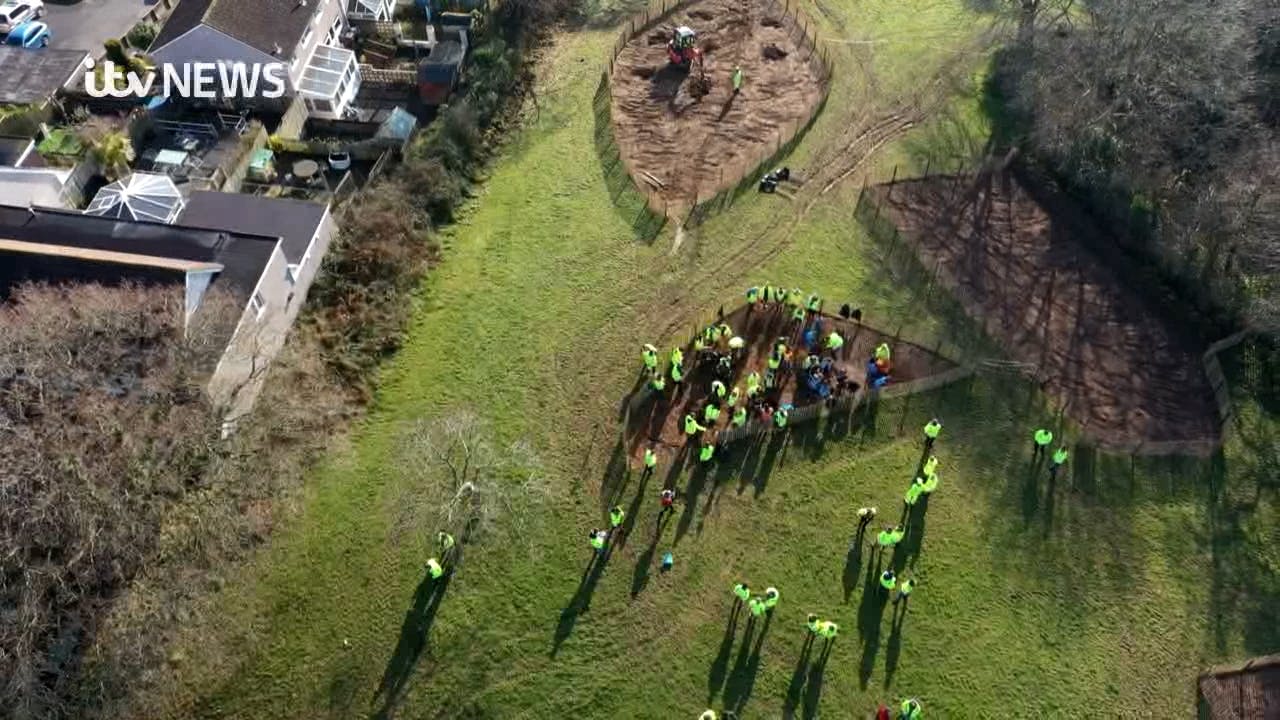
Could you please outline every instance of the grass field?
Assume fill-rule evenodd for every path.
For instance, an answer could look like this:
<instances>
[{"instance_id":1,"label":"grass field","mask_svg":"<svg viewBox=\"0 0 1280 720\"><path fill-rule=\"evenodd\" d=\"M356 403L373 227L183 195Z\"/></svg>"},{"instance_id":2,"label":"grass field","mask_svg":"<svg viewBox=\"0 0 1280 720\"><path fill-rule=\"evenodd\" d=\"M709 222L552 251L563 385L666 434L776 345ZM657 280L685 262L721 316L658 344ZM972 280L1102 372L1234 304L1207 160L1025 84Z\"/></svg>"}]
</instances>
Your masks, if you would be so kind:
<instances>
[{"instance_id":1,"label":"grass field","mask_svg":"<svg viewBox=\"0 0 1280 720\"><path fill-rule=\"evenodd\" d=\"M230 579L210 614L194 621L178 644L189 658L171 698L174 717L309 718L694 718L705 706L741 708L740 717L866 717L880 700L916 694L934 717L1081 717L1092 714L1182 717L1192 712L1195 673L1208 662L1279 649L1276 500L1259 489L1275 471L1276 410L1240 389L1240 419L1223 454L1209 461L1141 460L1081 453L1054 486L1028 468L1029 430L1053 418L1034 389L1013 375L987 374L931 394L876 405L831 428L798 430L766 475L745 466L743 451L719 463L714 500L704 492L651 544L658 485L628 478L620 493L635 525L595 582L580 583L589 556L583 531L603 522L601 483L617 436L616 405L633 380L639 345L737 300L744 286L772 277L864 306L868 319L924 341L947 340L952 352L992 352L956 327L946 298L897 277L878 261L882 252L850 218L861 171L810 206L752 195L687 235L674 253L669 226L653 240L636 233L634 201L614 202L598 150L592 100L612 31L586 31L562 35L542 60L539 110L507 149L470 213L446 237L445 262L424 286L410 342L388 366L376 407L351 440L323 461L299 510L256 560ZM973 82L985 59L971 44L984 19L962 2L907 0L901 3L823 2L808 8L830 38L886 38L878 45L844 44L836 55L843 72L825 112L789 162L798 169L832 158L851 117L916 103L936 110L861 170L882 174L934 151L957 157L981 144ZM527 438L537 447L554 495L520 541L474 546L436 607L423 607L423 539L434 527L403 533L401 511L414 488L397 443L407 422L475 408L504 440ZM897 560L921 582L900 629L864 589L874 559L849 553L855 507L869 502L894 511L919 456L918 427L934 412L947 422L940 448L943 483ZM733 582L780 587L783 600L762 639L726 634ZM804 615L811 611L840 621L842 632L822 673L798 672ZM921 97L919 77L959 76L969 96L937 83L945 101ZM656 555L674 547L672 573L645 572ZM1244 352L1227 370L1244 378L1252 365ZM789 234L776 229L778 217L795 219ZM572 610L587 595L589 611Z\"/></svg>"}]
</instances>

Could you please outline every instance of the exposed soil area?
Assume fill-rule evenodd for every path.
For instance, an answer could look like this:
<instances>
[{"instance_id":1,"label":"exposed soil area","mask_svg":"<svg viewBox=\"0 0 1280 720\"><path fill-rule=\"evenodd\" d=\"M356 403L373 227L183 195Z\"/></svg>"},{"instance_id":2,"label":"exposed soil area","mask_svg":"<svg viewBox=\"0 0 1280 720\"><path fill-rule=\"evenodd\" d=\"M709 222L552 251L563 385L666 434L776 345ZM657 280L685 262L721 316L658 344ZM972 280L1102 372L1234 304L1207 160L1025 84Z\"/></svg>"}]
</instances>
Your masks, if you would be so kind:
<instances>
[{"instance_id":1,"label":"exposed soil area","mask_svg":"<svg viewBox=\"0 0 1280 720\"><path fill-rule=\"evenodd\" d=\"M797 121L804 122L823 95L817 61L808 62L809 50L796 47L800 33L783 14L782 7L766 0L705 0L675 12L664 21L639 33L617 56L611 81L613 130L624 161L639 184L674 202L688 202L697 194L705 198L734 183L757 162L763 149L775 147L780 132L788 132ZM696 63L688 71L669 64L666 47L674 28L685 24L696 31L704 59L705 81ZM735 66L742 67L744 82L740 93L734 96L731 77ZM644 178L646 172L662 183L658 187Z\"/></svg>"},{"instance_id":2,"label":"exposed soil area","mask_svg":"<svg viewBox=\"0 0 1280 720\"><path fill-rule=\"evenodd\" d=\"M1031 366L1049 394L1065 405L1065 412L1102 445L1217 439L1220 430L1214 396L1202 366L1203 347L1177 328L1176 322L1126 285L1115 269L1124 263L1105 249L1112 246L1106 235L1075 203L1045 188L1028 188L1009 170L971 180L937 176L867 190L929 269L938 266L940 280L953 289L968 314L982 321L988 333L1002 342L1012 357Z\"/></svg>"},{"instance_id":3,"label":"exposed soil area","mask_svg":"<svg viewBox=\"0 0 1280 720\"><path fill-rule=\"evenodd\" d=\"M736 385L742 389L745 403L745 378L753 371L765 375L768 356L777 338L785 336L795 351L790 361L791 371L780 373L780 385L765 396L775 406L788 403L800 408L822 401L802 386L804 376L801 366L806 353L800 341L801 327L790 319L790 309L748 308L744 306L726 316L725 322L747 342L743 354L735 364L730 387ZM685 382L678 386L669 384L663 396L656 396L632 412L628 427L628 445L635 461L640 462L647 443L656 442L669 448L680 448L686 441L681 422L687 413L694 412L701 421L714 376L714 366L693 364L695 356L692 348L685 347L686 365L692 369ZM867 325L825 314L821 318L821 333L835 329L846 340L836 357L835 367L847 373L849 378L860 385L864 382L866 365L879 343L888 343L892 350L891 382L895 384L916 380L953 369L955 364L927 349L887 335ZM725 408L717 423L707 425L712 432L722 431L730 426L732 408ZM664 348L663 361L671 348Z\"/></svg>"}]
</instances>

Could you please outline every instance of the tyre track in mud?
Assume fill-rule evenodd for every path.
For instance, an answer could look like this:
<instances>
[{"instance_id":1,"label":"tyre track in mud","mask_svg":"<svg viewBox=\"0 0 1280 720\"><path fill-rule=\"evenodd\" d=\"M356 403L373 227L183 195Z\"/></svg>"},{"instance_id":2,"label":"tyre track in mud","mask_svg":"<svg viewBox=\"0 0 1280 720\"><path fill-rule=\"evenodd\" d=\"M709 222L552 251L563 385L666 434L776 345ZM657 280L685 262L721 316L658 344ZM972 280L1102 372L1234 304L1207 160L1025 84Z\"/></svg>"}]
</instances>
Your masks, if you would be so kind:
<instances>
[{"instance_id":1,"label":"tyre track in mud","mask_svg":"<svg viewBox=\"0 0 1280 720\"><path fill-rule=\"evenodd\" d=\"M720 262L708 268L704 275L708 277L739 276L737 270L764 263L775 257L788 247L799 225L822 198L865 164L881 147L904 134L919 122L916 114L892 113L860 128L856 126L844 134L845 141L837 150L824 154L832 160L826 162L820 152L813 165L823 169L806 179L797 188L796 197L805 197L803 205L794 213L781 213L753 238L734 250ZM697 312L689 312L690 301L694 299L687 283L678 281L668 285L658 296L670 298L668 321L656 336L667 337L697 317ZM726 281L714 285L717 294L727 286Z\"/></svg>"}]
</instances>

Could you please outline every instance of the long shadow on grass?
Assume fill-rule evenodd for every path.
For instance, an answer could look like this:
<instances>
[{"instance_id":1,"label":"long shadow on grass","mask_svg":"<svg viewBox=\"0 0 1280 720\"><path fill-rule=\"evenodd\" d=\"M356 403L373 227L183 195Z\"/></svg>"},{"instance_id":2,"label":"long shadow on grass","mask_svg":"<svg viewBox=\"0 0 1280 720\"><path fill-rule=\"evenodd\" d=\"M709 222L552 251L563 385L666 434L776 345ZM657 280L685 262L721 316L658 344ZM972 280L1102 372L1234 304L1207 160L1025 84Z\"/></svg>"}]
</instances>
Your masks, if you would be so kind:
<instances>
[{"instance_id":1,"label":"long shadow on grass","mask_svg":"<svg viewBox=\"0 0 1280 720\"><path fill-rule=\"evenodd\" d=\"M627 454L624 442L620 437L614 446L601 483L601 510L605 512L615 504L624 491L631 474L628 467Z\"/></svg>"},{"instance_id":2,"label":"long shadow on grass","mask_svg":"<svg viewBox=\"0 0 1280 720\"><path fill-rule=\"evenodd\" d=\"M887 644L886 655L886 673L884 683L885 689L890 686L899 661L902 639L902 632L908 609L909 601L900 599L893 607L891 623L891 629Z\"/></svg>"},{"instance_id":3,"label":"long shadow on grass","mask_svg":"<svg viewBox=\"0 0 1280 720\"><path fill-rule=\"evenodd\" d=\"M815 640L815 635L806 629L805 633L806 637L799 657L792 676L784 702L783 711L783 720L789 720L795 716L795 711L800 705L802 692L808 675L810 658Z\"/></svg>"},{"instance_id":4,"label":"long shadow on grass","mask_svg":"<svg viewBox=\"0 0 1280 720\"><path fill-rule=\"evenodd\" d=\"M575 593L561 613L553 640L550 656L555 657L560 647L572 632L580 615L588 610L591 597L612 554L613 544L611 541L603 551L593 552Z\"/></svg>"},{"instance_id":5,"label":"long shadow on grass","mask_svg":"<svg viewBox=\"0 0 1280 720\"><path fill-rule=\"evenodd\" d=\"M633 578L631 590L631 596L634 600L647 584L653 557L656 552L656 548L669 513L660 513L656 523L655 530L647 547L638 559L633 572ZM623 539L629 538L635 525L651 473L644 473L636 494L628 511L623 527Z\"/></svg>"},{"instance_id":6,"label":"long shadow on grass","mask_svg":"<svg viewBox=\"0 0 1280 720\"><path fill-rule=\"evenodd\" d=\"M896 573L901 573L907 565L913 566L921 551L924 538L928 506L930 499L930 495L924 495L910 509L906 519L904 540L895 547L894 569Z\"/></svg>"},{"instance_id":7,"label":"long shadow on grass","mask_svg":"<svg viewBox=\"0 0 1280 720\"><path fill-rule=\"evenodd\" d=\"M753 448L758 454L759 459L758 464L750 465L750 458L744 465L744 481L747 476L746 471L750 469L751 484L755 487L754 496L758 498L764 494L769 478L775 467L780 465L782 460L785 456L785 450L789 437L789 432L772 431L761 437ZM739 488L739 492L746 488L744 484Z\"/></svg>"},{"instance_id":8,"label":"long shadow on grass","mask_svg":"<svg viewBox=\"0 0 1280 720\"><path fill-rule=\"evenodd\" d=\"M740 715L752 692L759 669L761 649L772 619L772 613L768 613L763 621L755 620L749 622L746 634L725 688L724 696L726 708ZM758 633L752 643L752 636L758 629Z\"/></svg>"},{"instance_id":9,"label":"long shadow on grass","mask_svg":"<svg viewBox=\"0 0 1280 720\"><path fill-rule=\"evenodd\" d=\"M673 546L677 545L688 531L697 511L697 500L705 486L710 473L710 469L707 463L699 463L691 475L684 497L684 507L677 525Z\"/></svg>"},{"instance_id":10,"label":"long shadow on grass","mask_svg":"<svg viewBox=\"0 0 1280 720\"><path fill-rule=\"evenodd\" d=\"M631 503L625 510L624 523L614 532L615 537L611 539L611 545L624 546L629 539L635 526L647 488L649 478L651 474L642 472L640 481Z\"/></svg>"},{"instance_id":11,"label":"long shadow on grass","mask_svg":"<svg viewBox=\"0 0 1280 720\"><path fill-rule=\"evenodd\" d=\"M738 621L743 611L743 603L735 597L718 652L709 670L707 704L711 705L715 697L719 693L725 682L728 671L728 667Z\"/></svg>"},{"instance_id":12,"label":"long shadow on grass","mask_svg":"<svg viewBox=\"0 0 1280 720\"><path fill-rule=\"evenodd\" d=\"M867 524L860 524L850 544L842 576L842 586L844 593L844 601L848 603L854 590L857 586L862 560Z\"/></svg>"},{"instance_id":13,"label":"long shadow on grass","mask_svg":"<svg viewBox=\"0 0 1280 720\"><path fill-rule=\"evenodd\" d=\"M815 720L819 717L818 713L820 700L823 687L827 659L832 647L832 642L827 642L819 660L809 672L805 689L802 716L806 720Z\"/></svg>"},{"instance_id":14,"label":"long shadow on grass","mask_svg":"<svg viewBox=\"0 0 1280 720\"><path fill-rule=\"evenodd\" d=\"M623 160L616 142L611 121L611 100L608 85L603 83L598 88L593 102L594 130L594 143L603 178L608 189L611 202L619 217L631 227L634 237L641 242L650 243L657 237L666 223L666 217L649 209L645 196L638 192Z\"/></svg>"},{"instance_id":15,"label":"long shadow on grass","mask_svg":"<svg viewBox=\"0 0 1280 720\"><path fill-rule=\"evenodd\" d=\"M426 645L431 627L452 575L448 573L436 581L427 576L415 590L412 606L406 613L397 645L387 665L379 687L372 699L375 704L381 697L383 705L370 716L376 720L388 719L402 698L408 682Z\"/></svg>"},{"instance_id":16,"label":"long shadow on grass","mask_svg":"<svg viewBox=\"0 0 1280 720\"><path fill-rule=\"evenodd\" d=\"M882 617L887 597L878 582L882 564L882 553L877 553L876 561L869 564L864 580L863 594L858 613L859 631L863 645L860 669L860 680L862 689L866 688L873 669L876 655L879 649Z\"/></svg>"},{"instance_id":17,"label":"long shadow on grass","mask_svg":"<svg viewBox=\"0 0 1280 720\"><path fill-rule=\"evenodd\" d=\"M726 454L721 456L720 461L716 463L714 471L711 475L711 486L707 494L706 500L702 505L702 509L698 520L697 533L701 534L705 520L718 501L721 489L728 484L731 478L736 474L740 476L743 471L742 459L735 453L730 452L728 448L721 448Z\"/></svg>"}]
</instances>

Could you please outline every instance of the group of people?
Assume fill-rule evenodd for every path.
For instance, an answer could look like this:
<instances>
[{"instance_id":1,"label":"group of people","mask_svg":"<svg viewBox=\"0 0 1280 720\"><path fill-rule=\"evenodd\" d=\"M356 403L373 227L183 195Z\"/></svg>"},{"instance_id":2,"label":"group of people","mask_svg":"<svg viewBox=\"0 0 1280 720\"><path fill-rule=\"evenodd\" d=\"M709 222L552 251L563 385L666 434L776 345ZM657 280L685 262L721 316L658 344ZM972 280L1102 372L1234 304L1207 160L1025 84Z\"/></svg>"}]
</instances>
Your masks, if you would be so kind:
<instances>
[{"instance_id":1,"label":"group of people","mask_svg":"<svg viewBox=\"0 0 1280 720\"><path fill-rule=\"evenodd\" d=\"M817 317L822 313L823 300L817 292L811 292L807 297L800 288L787 289L783 286L767 283L762 286L753 286L747 289L746 298L749 313L757 309L780 314L789 310L791 319L799 326L809 317Z\"/></svg>"},{"instance_id":2,"label":"group of people","mask_svg":"<svg viewBox=\"0 0 1280 720\"><path fill-rule=\"evenodd\" d=\"M691 404L680 425L688 443L700 439L699 462L710 462L715 456L719 430L741 427L753 418L777 429L787 428L794 404L780 400L787 375L794 370L797 350L788 336L776 337L765 359L765 367L751 370L744 378L744 385L734 384L746 355L746 341L725 321L722 311L719 319L703 328L693 339L694 363L710 369L711 380L705 398ZM807 296L799 289L767 284L747 289L748 311L783 312L789 308L793 319L797 321L804 354L802 364L803 390L820 399L831 400L860 387L837 362L846 341L836 328L827 329L822 314L822 298L815 292ZM645 343L640 353L649 389L661 394L686 382L690 373L684 348L674 347L666 357L665 369L658 347ZM881 365L887 369L889 348L885 343L876 350Z\"/></svg>"},{"instance_id":3,"label":"group of people","mask_svg":"<svg viewBox=\"0 0 1280 720\"><path fill-rule=\"evenodd\" d=\"M621 505L614 505L609 512L610 527L606 530L599 528L593 528L588 534L589 545L596 554L603 553L614 536L621 533L626 514Z\"/></svg>"},{"instance_id":4,"label":"group of people","mask_svg":"<svg viewBox=\"0 0 1280 720\"><path fill-rule=\"evenodd\" d=\"M879 581L882 588L891 595L897 589L897 595L893 597L893 602L905 601L915 587L915 581L910 578L902 579L899 585L897 576L891 566L881 573ZM892 526L886 526L877 534L876 541L877 552L884 553L892 550L905 538L906 532L904 526L900 523ZM867 527L877 514L877 507L860 507L857 512L859 522L857 535L861 538Z\"/></svg>"},{"instance_id":5,"label":"group of people","mask_svg":"<svg viewBox=\"0 0 1280 720\"><path fill-rule=\"evenodd\" d=\"M1033 462L1047 455L1051 456L1049 469L1051 477L1056 478L1057 474L1070 456L1065 446L1059 446L1051 455L1047 451L1054 438L1053 432L1045 428L1038 428L1033 433Z\"/></svg>"},{"instance_id":6,"label":"group of people","mask_svg":"<svg viewBox=\"0 0 1280 720\"><path fill-rule=\"evenodd\" d=\"M722 319L702 329L692 345L699 361L713 367L706 397L690 406L680 425L690 444L700 441L699 462L708 462L715 457L718 430L743 426L753 417L779 429L787 427L793 406L778 399L787 373L794 371L803 379L803 390L825 400L859 387L839 364L845 340L836 329L824 330L821 296L770 284L748 289L746 296L750 312L789 313L797 332L791 337L778 337L770 348L763 368L751 370L744 379L745 390L733 382L744 358L746 342ZM942 422L934 417L923 426L924 460L902 496L906 512L938 489L940 459L932 452L942 430ZM657 348L645 344L642 356L654 390L666 390L665 378L676 384L686 381L684 350L677 348L670 351L666 372L661 371ZM746 607L752 620L771 614L781 594L772 586L761 595L754 594L744 581L732 586L736 611ZM914 577L901 577L891 566L879 573L879 587L902 611L918 583ZM865 379L869 387L880 388L889 382L892 374L892 351L887 343L881 343L867 360ZM1034 459L1049 458L1051 475L1056 475L1069 457L1065 446L1052 451L1053 433L1042 427L1032 432ZM824 652L828 652L839 631L838 623L809 612L806 619L807 644L820 637L825 641ZM878 553L891 552L907 535L903 523L897 523L880 529L874 540ZM897 720L922 720L922 703L916 698L906 698L898 705ZM862 537L877 515L876 507L858 508L858 537ZM676 490L664 488L660 497L664 515L676 500ZM653 445L644 452L645 473L650 473L658 460ZM595 529L593 545L602 550L609 534ZM611 514L615 528L622 523L623 511L617 506ZM842 308L841 316L861 318L861 311ZM881 704L876 718L890 718L890 709ZM718 718L712 709L701 715L706 720ZM792 340L798 337L800 347L792 347ZM804 353L798 365L796 354Z\"/></svg>"},{"instance_id":7,"label":"group of people","mask_svg":"<svg viewBox=\"0 0 1280 720\"><path fill-rule=\"evenodd\" d=\"M776 588L771 586L766 589L763 595L754 595L747 584L743 582L737 582L733 588L735 601L734 613L744 606L748 608L751 614L750 620L754 620L772 612L779 602L780 594Z\"/></svg>"},{"instance_id":8,"label":"group of people","mask_svg":"<svg viewBox=\"0 0 1280 720\"><path fill-rule=\"evenodd\" d=\"M456 547L455 538L449 532L439 531L437 535L438 556L429 557L426 563L426 569L431 580L438 580L452 568Z\"/></svg>"}]
</instances>

